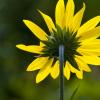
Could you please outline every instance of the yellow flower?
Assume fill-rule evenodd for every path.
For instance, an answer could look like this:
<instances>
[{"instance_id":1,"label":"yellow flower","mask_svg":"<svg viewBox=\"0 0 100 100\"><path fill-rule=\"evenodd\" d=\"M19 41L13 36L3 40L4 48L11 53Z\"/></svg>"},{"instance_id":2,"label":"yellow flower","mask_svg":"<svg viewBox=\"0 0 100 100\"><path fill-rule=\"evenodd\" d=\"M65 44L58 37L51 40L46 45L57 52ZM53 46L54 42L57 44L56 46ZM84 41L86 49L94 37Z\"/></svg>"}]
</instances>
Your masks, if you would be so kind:
<instances>
[{"instance_id":1,"label":"yellow flower","mask_svg":"<svg viewBox=\"0 0 100 100\"><path fill-rule=\"evenodd\" d=\"M84 78L83 77L83 71L90 72L91 72L91 70L88 65L89 64L96 65L100 65L100 57L99 59L100 53L100 41L98 38L100 35L100 26L96 26L99 24L100 20L100 16L97 16L88 21L81 26L81 23L82 19L85 9L85 5L83 2L83 7L75 14L74 15L75 6L73 0L68 0L68 1L65 8L64 1L65 0L59 0L56 6L55 13L55 26L51 18L47 15L40 11L39 12L42 16L48 28L50 33L49 35L44 32L41 28L34 23L28 20L23 20L26 25L33 33L36 37L40 39L40 45L29 45L27 46L23 44L18 44L16 47L25 51L26 51L40 55L28 66L27 71L32 71L39 70L39 71L36 77L36 83L38 83L46 78L49 74L55 79L59 76L60 69L59 68L58 50L60 44L63 44L65 49L64 56L65 61L64 65L64 75L69 81L71 73L74 73L80 79Z\"/></svg>"}]
</instances>

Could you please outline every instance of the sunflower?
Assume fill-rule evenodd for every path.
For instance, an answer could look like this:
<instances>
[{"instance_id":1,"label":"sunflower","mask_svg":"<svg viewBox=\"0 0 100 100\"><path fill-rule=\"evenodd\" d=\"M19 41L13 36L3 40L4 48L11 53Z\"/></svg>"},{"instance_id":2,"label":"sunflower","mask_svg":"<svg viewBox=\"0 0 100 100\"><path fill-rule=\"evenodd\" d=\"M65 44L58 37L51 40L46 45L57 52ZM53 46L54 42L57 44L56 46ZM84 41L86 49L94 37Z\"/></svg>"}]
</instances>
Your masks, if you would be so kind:
<instances>
[{"instance_id":1,"label":"sunflower","mask_svg":"<svg viewBox=\"0 0 100 100\"><path fill-rule=\"evenodd\" d=\"M55 10L55 25L53 22L51 18L50 17L39 10L38 11L42 16L49 30L49 34L47 34L37 25L31 21L27 20L23 20L23 21L25 24L40 41L40 44L38 45L29 45L19 44L15 46L20 49L28 52L35 53L37 58L28 66L27 71L32 71L39 70L39 71L36 77L36 83L38 83L43 80L50 74L53 79L56 79L59 75L60 71L59 66L59 45L64 45L64 69L63 73L65 77L69 80L71 76L71 73L74 73L77 77L78 79L82 79L83 77L83 71L90 72L91 72L91 70L89 66L89 64L94 65L100 65L100 57L99 59L100 53L100 41L98 38L100 35L100 26L96 26L99 24L100 20L100 16L97 16L91 19L82 25L81 24L81 23L85 9L86 8L85 3L83 3L83 7L75 14L74 13L75 8L74 1L72 0L68 0L68 1L65 7L64 0L58 0Z\"/></svg>"}]
</instances>

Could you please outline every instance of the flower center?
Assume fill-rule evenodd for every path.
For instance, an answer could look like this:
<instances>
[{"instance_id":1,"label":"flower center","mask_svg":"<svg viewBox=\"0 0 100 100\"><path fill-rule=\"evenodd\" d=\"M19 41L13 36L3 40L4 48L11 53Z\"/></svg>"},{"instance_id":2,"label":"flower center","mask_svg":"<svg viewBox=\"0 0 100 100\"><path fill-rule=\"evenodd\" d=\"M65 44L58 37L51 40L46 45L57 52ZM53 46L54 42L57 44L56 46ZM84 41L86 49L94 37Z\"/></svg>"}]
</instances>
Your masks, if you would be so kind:
<instances>
[{"instance_id":1,"label":"flower center","mask_svg":"<svg viewBox=\"0 0 100 100\"><path fill-rule=\"evenodd\" d=\"M52 35L47 37L48 39L48 41L42 41L45 45L43 51L41 52L43 52L42 56L47 56L57 58L59 57L59 45L64 45L64 57L65 61L68 60L69 62L73 62L75 54L76 55L81 55L75 50L80 46L80 42L78 42L79 37L76 37L76 33L72 33L65 29L62 30L58 25L56 28L57 30L52 32L51 34Z\"/></svg>"}]
</instances>

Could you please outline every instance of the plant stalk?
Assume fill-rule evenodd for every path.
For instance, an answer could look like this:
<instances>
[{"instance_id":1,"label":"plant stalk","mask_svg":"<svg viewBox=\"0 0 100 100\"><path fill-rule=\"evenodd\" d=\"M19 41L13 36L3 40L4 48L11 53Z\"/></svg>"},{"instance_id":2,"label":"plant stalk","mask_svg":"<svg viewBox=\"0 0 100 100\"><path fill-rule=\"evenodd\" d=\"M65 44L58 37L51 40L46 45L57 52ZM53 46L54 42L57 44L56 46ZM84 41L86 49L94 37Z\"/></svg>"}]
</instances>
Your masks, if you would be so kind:
<instances>
[{"instance_id":1,"label":"plant stalk","mask_svg":"<svg viewBox=\"0 0 100 100\"><path fill-rule=\"evenodd\" d=\"M64 47L65 46L61 45L59 47L59 55L60 69L60 100L64 100L64 78L63 74L64 60Z\"/></svg>"}]
</instances>

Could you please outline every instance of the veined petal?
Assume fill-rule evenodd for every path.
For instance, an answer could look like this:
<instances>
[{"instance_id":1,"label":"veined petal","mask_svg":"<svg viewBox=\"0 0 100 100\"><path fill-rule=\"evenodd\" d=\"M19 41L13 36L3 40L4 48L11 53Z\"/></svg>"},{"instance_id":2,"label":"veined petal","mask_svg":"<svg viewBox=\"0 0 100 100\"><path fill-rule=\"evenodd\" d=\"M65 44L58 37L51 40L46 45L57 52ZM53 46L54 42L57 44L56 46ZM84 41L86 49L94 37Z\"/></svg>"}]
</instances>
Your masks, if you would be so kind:
<instances>
[{"instance_id":1,"label":"veined petal","mask_svg":"<svg viewBox=\"0 0 100 100\"><path fill-rule=\"evenodd\" d=\"M45 21L45 23L46 23L48 28L50 32L53 32L53 30L56 30L55 26L51 18L47 15L43 13L39 10L39 12L42 16Z\"/></svg>"},{"instance_id":2,"label":"veined petal","mask_svg":"<svg viewBox=\"0 0 100 100\"><path fill-rule=\"evenodd\" d=\"M100 65L100 57L94 56L81 56L83 57L80 56L82 60L88 64L96 65Z\"/></svg>"},{"instance_id":3,"label":"veined petal","mask_svg":"<svg viewBox=\"0 0 100 100\"><path fill-rule=\"evenodd\" d=\"M81 34L80 39L79 37L79 41L82 41L88 39L95 39L100 36L100 26L97 27L91 30Z\"/></svg>"},{"instance_id":4,"label":"veined petal","mask_svg":"<svg viewBox=\"0 0 100 100\"><path fill-rule=\"evenodd\" d=\"M75 7L73 0L68 0L66 7L65 17L66 16L65 18L67 19L65 19L66 23L66 29L69 29L70 31L72 20L74 15L74 11Z\"/></svg>"},{"instance_id":5,"label":"veined petal","mask_svg":"<svg viewBox=\"0 0 100 100\"><path fill-rule=\"evenodd\" d=\"M81 71L82 70L83 70L87 72L91 72L91 70L87 64L78 56L77 55L75 59Z\"/></svg>"},{"instance_id":6,"label":"veined petal","mask_svg":"<svg viewBox=\"0 0 100 100\"><path fill-rule=\"evenodd\" d=\"M85 3L83 3L83 7L80 11L76 13L73 19L72 26L72 31L75 33L79 28L80 27L83 16L85 9Z\"/></svg>"},{"instance_id":7,"label":"veined petal","mask_svg":"<svg viewBox=\"0 0 100 100\"><path fill-rule=\"evenodd\" d=\"M68 81L70 78L70 73L71 75L70 70L70 68L69 67L70 65L67 60L65 66L64 71L64 75L67 79Z\"/></svg>"},{"instance_id":8,"label":"veined petal","mask_svg":"<svg viewBox=\"0 0 100 100\"><path fill-rule=\"evenodd\" d=\"M39 38L41 40L47 40L47 34L38 26L34 23L28 20L23 20L26 26L33 32L35 36Z\"/></svg>"},{"instance_id":9,"label":"veined petal","mask_svg":"<svg viewBox=\"0 0 100 100\"><path fill-rule=\"evenodd\" d=\"M100 21L100 16L97 16L93 18L88 21L80 27L78 31L78 35L82 35L80 34L83 33L92 29L95 28Z\"/></svg>"},{"instance_id":10,"label":"veined petal","mask_svg":"<svg viewBox=\"0 0 100 100\"><path fill-rule=\"evenodd\" d=\"M28 66L27 71L32 71L40 69L47 63L48 59L48 57L40 57L36 59Z\"/></svg>"},{"instance_id":11,"label":"veined petal","mask_svg":"<svg viewBox=\"0 0 100 100\"><path fill-rule=\"evenodd\" d=\"M43 52L40 52L44 49L40 46L35 45L31 45L27 46L23 44L19 44L15 46L20 49L28 52L41 54Z\"/></svg>"},{"instance_id":12,"label":"veined petal","mask_svg":"<svg viewBox=\"0 0 100 100\"><path fill-rule=\"evenodd\" d=\"M40 70L37 75L36 78L36 83L38 83L43 80L49 75L51 71L51 67L53 62L53 58L51 58L45 66L41 69Z\"/></svg>"},{"instance_id":13,"label":"veined petal","mask_svg":"<svg viewBox=\"0 0 100 100\"><path fill-rule=\"evenodd\" d=\"M63 30L63 22L64 18L65 10L64 0L59 0L56 6L55 12L55 16L56 24L59 25Z\"/></svg>"},{"instance_id":14,"label":"veined petal","mask_svg":"<svg viewBox=\"0 0 100 100\"><path fill-rule=\"evenodd\" d=\"M52 66L51 71L51 75L55 80L59 75L59 71L60 73L59 66L59 61L57 60L55 64L53 65L55 66Z\"/></svg>"}]
</instances>

